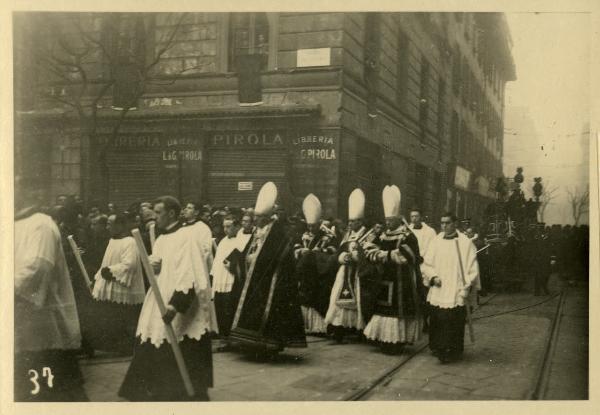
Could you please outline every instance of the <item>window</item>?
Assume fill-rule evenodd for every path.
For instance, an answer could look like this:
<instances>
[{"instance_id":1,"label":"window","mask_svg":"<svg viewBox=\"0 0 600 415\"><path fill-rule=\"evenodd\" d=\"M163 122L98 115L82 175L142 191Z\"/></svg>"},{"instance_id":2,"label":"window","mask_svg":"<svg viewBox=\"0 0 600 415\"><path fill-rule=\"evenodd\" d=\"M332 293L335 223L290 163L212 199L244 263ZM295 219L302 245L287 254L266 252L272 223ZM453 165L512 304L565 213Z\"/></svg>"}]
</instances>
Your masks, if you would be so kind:
<instances>
[{"instance_id":1,"label":"window","mask_svg":"<svg viewBox=\"0 0 600 415\"><path fill-rule=\"evenodd\" d=\"M261 55L261 70L266 70L268 67L269 45L269 23L267 13L232 13L230 24L230 33L229 37L230 41L229 54L230 71L238 72L237 57L243 55Z\"/></svg>"},{"instance_id":2,"label":"window","mask_svg":"<svg viewBox=\"0 0 600 415\"><path fill-rule=\"evenodd\" d=\"M415 170L415 178L416 188L420 190L415 193L415 203L419 208L423 210L423 216L428 216L430 212L426 204L428 197L430 193L428 186L428 169L424 166L420 164L417 164Z\"/></svg>"},{"instance_id":3,"label":"window","mask_svg":"<svg viewBox=\"0 0 600 415\"><path fill-rule=\"evenodd\" d=\"M112 77L114 80L112 100L114 109L132 108L136 106L136 102L141 92L141 79L140 72L145 67L146 51L146 37L144 16L130 13L115 13L109 15L106 25L110 42L110 52L113 58L109 63Z\"/></svg>"},{"instance_id":4,"label":"window","mask_svg":"<svg viewBox=\"0 0 600 415\"><path fill-rule=\"evenodd\" d=\"M464 160L465 156L465 149L467 145L466 141L467 139L467 135L468 133L466 124L464 120L463 119L460 123L460 128L458 136L458 142L457 140L458 145L457 147L458 151L457 152L459 157Z\"/></svg>"},{"instance_id":5,"label":"window","mask_svg":"<svg viewBox=\"0 0 600 415\"><path fill-rule=\"evenodd\" d=\"M366 13L365 22L364 59L364 78L367 89L367 110L369 115L376 116L377 112L377 94L379 79L378 69L379 65L381 42L381 35L380 28L381 24L380 13Z\"/></svg>"},{"instance_id":6,"label":"window","mask_svg":"<svg viewBox=\"0 0 600 415\"><path fill-rule=\"evenodd\" d=\"M452 115L450 132L451 136L451 152L453 156L456 156L458 152L459 130L459 122L457 113L453 110Z\"/></svg>"},{"instance_id":7,"label":"window","mask_svg":"<svg viewBox=\"0 0 600 415\"><path fill-rule=\"evenodd\" d=\"M461 63L461 58L459 48L455 47L453 55L452 79L452 87L454 94L458 97L460 91L461 77L461 70L462 72Z\"/></svg>"},{"instance_id":8,"label":"window","mask_svg":"<svg viewBox=\"0 0 600 415\"><path fill-rule=\"evenodd\" d=\"M445 121L445 115L446 85L444 80L440 78L438 86L438 94L437 117L437 133L440 144L443 140Z\"/></svg>"},{"instance_id":9,"label":"window","mask_svg":"<svg viewBox=\"0 0 600 415\"><path fill-rule=\"evenodd\" d=\"M465 59L461 59L461 78L460 82L461 94L461 99L463 106L467 106L468 102L468 98L470 86L470 71L469 66Z\"/></svg>"},{"instance_id":10,"label":"window","mask_svg":"<svg viewBox=\"0 0 600 415\"><path fill-rule=\"evenodd\" d=\"M406 34L400 29L398 34L397 65L397 100L400 105L402 103L406 96L408 81L409 53L409 40Z\"/></svg>"},{"instance_id":11,"label":"window","mask_svg":"<svg viewBox=\"0 0 600 415\"><path fill-rule=\"evenodd\" d=\"M420 91L419 119L421 130L421 135L423 139L426 133L428 117L429 106L428 91L429 87L430 71L430 65L428 61L423 57L421 63Z\"/></svg>"}]
</instances>

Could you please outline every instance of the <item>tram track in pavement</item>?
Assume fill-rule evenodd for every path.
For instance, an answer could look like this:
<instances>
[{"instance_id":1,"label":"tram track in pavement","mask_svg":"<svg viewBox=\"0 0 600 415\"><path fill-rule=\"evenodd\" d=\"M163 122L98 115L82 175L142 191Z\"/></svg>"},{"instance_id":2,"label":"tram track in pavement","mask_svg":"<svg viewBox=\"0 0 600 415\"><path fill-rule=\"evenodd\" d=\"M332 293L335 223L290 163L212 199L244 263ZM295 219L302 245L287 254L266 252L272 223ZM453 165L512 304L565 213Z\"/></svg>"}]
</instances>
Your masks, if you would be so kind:
<instances>
[{"instance_id":1,"label":"tram track in pavement","mask_svg":"<svg viewBox=\"0 0 600 415\"><path fill-rule=\"evenodd\" d=\"M342 398L343 401L357 401L361 400L374 389L379 386L390 382L393 376L401 370L403 366L404 366L415 357L424 352L429 346L428 342L423 342L423 343L415 347L407 357L387 370L383 373L370 381L362 388L356 391L352 391ZM496 293L490 296L485 302L479 304L474 310L477 310L491 302L498 294Z\"/></svg>"},{"instance_id":2,"label":"tram track in pavement","mask_svg":"<svg viewBox=\"0 0 600 415\"><path fill-rule=\"evenodd\" d=\"M537 380L532 390L528 395L528 399L533 400L544 400L546 394L551 371L552 360L555 350L563 312L565 301L568 294L568 288L561 289L559 302L552 323L551 329L545 346L544 355L537 374Z\"/></svg>"},{"instance_id":3,"label":"tram track in pavement","mask_svg":"<svg viewBox=\"0 0 600 415\"><path fill-rule=\"evenodd\" d=\"M536 400L543 399L544 393L547 387L550 370L552 353L553 354L565 297L565 290L561 290L560 292L546 299L526 306L492 314L474 317L473 321L500 316L526 310L543 304L553 300L557 297L560 297L551 324L551 326L544 350L544 355L536 376L536 380L533 388L527 395L527 399L532 400ZM422 342L424 343L418 345L401 361L369 381L365 386L357 390L349 392L340 400L345 401L355 401L366 400L367 396L375 389L380 386L384 386L390 383L394 376L400 372L404 366L417 356L422 355L429 345L427 341ZM499 294L495 293L475 307L474 311L478 310L492 302Z\"/></svg>"}]
</instances>

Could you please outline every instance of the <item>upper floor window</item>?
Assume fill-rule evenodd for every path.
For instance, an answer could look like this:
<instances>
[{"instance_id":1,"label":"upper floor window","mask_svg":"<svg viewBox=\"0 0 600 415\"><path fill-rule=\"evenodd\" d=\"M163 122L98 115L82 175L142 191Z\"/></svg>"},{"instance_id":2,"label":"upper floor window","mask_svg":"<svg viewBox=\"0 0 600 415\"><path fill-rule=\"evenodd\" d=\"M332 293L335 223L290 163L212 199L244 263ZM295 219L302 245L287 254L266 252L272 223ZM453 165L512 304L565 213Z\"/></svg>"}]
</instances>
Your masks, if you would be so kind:
<instances>
[{"instance_id":1,"label":"upper floor window","mask_svg":"<svg viewBox=\"0 0 600 415\"><path fill-rule=\"evenodd\" d=\"M440 78L438 86L438 95L437 118L437 127L438 139L441 143L443 141L443 137L445 133L445 114L446 108L445 104L446 96L446 84L444 80Z\"/></svg>"},{"instance_id":2,"label":"upper floor window","mask_svg":"<svg viewBox=\"0 0 600 415\"><path fill-rule=\"evenodd\" d=\"M242 55L261 55L261 70L265 70L268 68L269 52L269 36L270 32L269 27L269 22L267 13L232 13L230 24L229 60L230 70L236 72L238 71L238 57Z\"/></svg>"},{"instance_id":3,"label":"upper floor window","mask_svg":"<svg viewBox=\"0 0 600 415\"><path fill-rule=\"evenodd\" d=\"M419 123L421 128L422 137L424 138L427 127L429 107L429 89L430 69L430 65L426 58L423 57L421 64L420 91Z\"/></svg>"},{"instance_id":4,"label":"upper floor window","mask_svg":"<svg viewBox=\"0 0 600 415\"><path fill-rule=\"evenodd\" d=\"M401 30L399 30L398 37L398 46L397 53L398 57L397 64L397 99L399 104L401 104L406 95L408 83L409 54L409 40L406 34Z\"/></svg>"}]
</instances>

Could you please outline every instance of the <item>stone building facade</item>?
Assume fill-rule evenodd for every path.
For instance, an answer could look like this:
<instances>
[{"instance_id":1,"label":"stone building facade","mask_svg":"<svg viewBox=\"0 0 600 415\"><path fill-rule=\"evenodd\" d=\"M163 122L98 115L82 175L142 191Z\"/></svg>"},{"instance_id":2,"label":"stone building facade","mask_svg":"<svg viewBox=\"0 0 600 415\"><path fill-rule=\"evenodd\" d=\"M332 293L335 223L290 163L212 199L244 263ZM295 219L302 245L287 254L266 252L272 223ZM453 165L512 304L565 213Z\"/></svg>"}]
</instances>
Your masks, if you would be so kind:
<instances>
[{"instance_id":1,"label":"stone building facade","mask_svg":"<svg viewBox=\"0 0 600 415\"><path fill-rule=\"evenodd\" d=\"M61 35L75 39L73 49L90 47L85 60L66 78L46 73L49 68L39 56L49 50L27 47L38 42L52 45L52 35L31 22L34 16L15 16L15 67L37 68L16 75L16 163L22 174L38 174L47 184L49 198L66 193L81 193L88 204L115 202L121 207L168 192L185 200L198 200L216 205L251 206L262 183L272 180L280 187L282 204L291 211L298 210L302 199L311 191L321 199L326 215L345 217L348 193L357 186L367 193L367 214L382 217L381 190L385 184L397 184L402 191L403 211L417 205L432 219L448 208L462 217L480 217L484 204L495 197L489 186L501 175L505 83L515 79L508 29L502 13L327 13L206 13L126 15L78 14L62 25ZM86 89L81 94L81 72L85 72ZM26 94L33 78L38 92ZM74 97L83 111L72 105ZM147 73L134 69L152 67ZM123 104L133 95L134 102Z\"/></svg>"}]
</instances>

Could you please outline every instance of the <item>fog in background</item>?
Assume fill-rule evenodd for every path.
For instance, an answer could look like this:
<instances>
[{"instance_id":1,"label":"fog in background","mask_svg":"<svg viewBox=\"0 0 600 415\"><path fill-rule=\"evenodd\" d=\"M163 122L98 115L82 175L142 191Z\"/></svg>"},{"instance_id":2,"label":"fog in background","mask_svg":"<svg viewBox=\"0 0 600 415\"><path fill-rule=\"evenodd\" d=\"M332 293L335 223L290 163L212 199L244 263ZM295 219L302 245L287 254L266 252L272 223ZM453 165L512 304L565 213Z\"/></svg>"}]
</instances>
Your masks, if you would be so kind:
<instances>
[{"instance_id":1,"label":"fog in background","mask_svg":"<svg viewBox=\"0 0 600 415\"><path fill-rule=\"evenodd\" d=\"M504 174L512 178L518 165L523 167L526 180L523 187L527 198L531 196L532 177L543 176L543 183L558 188L557 197L547 208L545 218L546 223L572 223L571 209L567 201L566 189L583 188L589 185L589 130L590 108L590 15L585 13L506 13L513 42L513 54L516 66L517 81L507 83L504 147ZM588 222L587 214L582 222Z\"/></svg>"}]
</instances>

